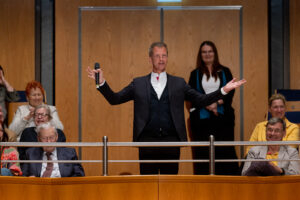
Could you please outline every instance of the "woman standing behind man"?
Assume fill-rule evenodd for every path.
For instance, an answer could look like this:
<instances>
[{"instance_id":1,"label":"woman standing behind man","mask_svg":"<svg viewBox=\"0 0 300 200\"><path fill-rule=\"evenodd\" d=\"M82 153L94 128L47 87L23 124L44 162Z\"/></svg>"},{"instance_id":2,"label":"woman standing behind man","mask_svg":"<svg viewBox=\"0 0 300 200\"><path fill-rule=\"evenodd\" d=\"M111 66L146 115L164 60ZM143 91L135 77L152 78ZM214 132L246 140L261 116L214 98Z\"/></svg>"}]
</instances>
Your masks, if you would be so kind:
<instances>
[{"instance_id":1,"label":"woman standing behind man","mask_svg":"<svg viewBox=\"0 0 300 200\"><path fill-rule=\"evenodd\" d=\"M231 105L234 94L234 90L223 98L206 107L196 107L191 104L190 113L190 118L192 137L192 141L209 141L209 135L214 135L216 141L234 141L234 129L235 121L234 110ZM213 42L209 41L204 41L200 46L197 58L197 68L191 72L189 82L190 86L203 94L208 94L217 90L225 85L233 78L230 71L227 67L220 65L217 50ZM220 175L236 175L238 172L238 162L233 162L225 163L216 163L215 168L215 174ZM215 148L215 159L237 159L237 158L234 146L225 147L221 146ZM209 147L193 147L193 159L209 159ZM209 173L209 167L208 163L194 163L194 173L204 175Z\"/></svg>"}]
</instances>

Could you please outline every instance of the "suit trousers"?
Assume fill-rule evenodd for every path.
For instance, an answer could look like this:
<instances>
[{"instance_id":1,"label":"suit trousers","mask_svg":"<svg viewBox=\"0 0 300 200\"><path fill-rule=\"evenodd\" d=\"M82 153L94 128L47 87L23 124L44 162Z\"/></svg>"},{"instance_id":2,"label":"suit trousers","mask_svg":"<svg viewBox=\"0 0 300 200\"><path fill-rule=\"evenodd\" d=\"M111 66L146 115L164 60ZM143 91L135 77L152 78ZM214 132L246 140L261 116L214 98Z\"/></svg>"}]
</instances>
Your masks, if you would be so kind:
<instances>
[{"instance_id":1,"label":"suit trousers","mask_svg":"<svg viewBox=\"0 0 300 200\"><path fill-rule=\"evenodd\" d=\"M142 160L179 160L180 156L180 147L140 147L139 150L139 159ZM178 174L178 163L176 162L174 163L140 163L140 174L146 175L153 174ZM139 138L139 142L164 142L179 141L178 137L177 136L173 136L143 137L143 136Z\"/></svg>"},{"instance_id":2,"label":"suit trousers","mask_svg":"<svg viewBox=\"0 0 300 200\"><path fill-rule=\"evenodd\" d=\"M178 147L143 147L139 148L139 159L142 160L178 160L180 156L180 148ZM178 163L140 163L140 174L178 174Z\"/></svg>"}]
</instances>

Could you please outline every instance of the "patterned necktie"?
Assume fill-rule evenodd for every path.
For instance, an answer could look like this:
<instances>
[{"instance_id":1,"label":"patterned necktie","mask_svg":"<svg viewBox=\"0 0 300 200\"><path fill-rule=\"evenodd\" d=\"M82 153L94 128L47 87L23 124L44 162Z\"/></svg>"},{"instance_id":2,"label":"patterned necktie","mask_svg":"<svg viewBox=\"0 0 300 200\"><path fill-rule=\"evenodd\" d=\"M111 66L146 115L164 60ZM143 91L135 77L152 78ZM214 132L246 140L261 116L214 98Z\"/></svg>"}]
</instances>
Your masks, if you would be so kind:
<instances>
[{"instance_id":1,"label":"patterned necktie","mask_svg":"<svg viewBox=\"0 0 300 200\"><path fill-rule=\"evenodd\" d=\"M53 163L47 163L46 169L42 176L43 177L50 177L53 169ZM47 160L52 160L51 157L52 153L50 152L46 152Z\"/></svg>"}]
</instances>

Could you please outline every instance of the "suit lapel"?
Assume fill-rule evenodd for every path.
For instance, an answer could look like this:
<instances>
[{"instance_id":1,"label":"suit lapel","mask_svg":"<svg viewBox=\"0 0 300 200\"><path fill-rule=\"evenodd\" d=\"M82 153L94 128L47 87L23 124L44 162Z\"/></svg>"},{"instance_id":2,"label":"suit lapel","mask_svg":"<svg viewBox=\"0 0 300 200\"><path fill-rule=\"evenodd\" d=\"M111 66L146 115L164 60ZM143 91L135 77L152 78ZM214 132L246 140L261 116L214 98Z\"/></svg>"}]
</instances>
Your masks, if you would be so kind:
<instances>
[{"instance_id":1,"label":"suit lapel","mask_svg":"<svg viewBox=\"0 0 300 200\"><path fill-rule=\"evenodd\" d=\"M147 97L148 105L150 105L151 91L151 72L148 76L147 75L145 79L146 89L146 93Z\"/></svg>"},{"instance_id":2,"label":"suit lapel","mask_svg":"<svg viewBox=\"0 0 300 200\"><path fill-rule=\"evenodd\" d=\"M173 84L172 85L173 81L173 80L171 76L167 74L167 81L166 86L168 89L168 94L170 107L171 107L172 99L172 98L173 86L172 88Z\"/></svg>"},{"instance_id":3,"label":"suit lapel","mask_svg":"<svg viewBox=\"0 0 300 200\"><path fill-rule=\"evenodd\" d=\"M37 152L36 150L37 153L33 159L34 160L43 160L43 152L44 152L42 148L37 148ZM42 176L41 175L42 163L35 163L35 166L38 177Z\"/></svg>"},{"instance_id":4,"label":"suit lapel","mask_svg":"<svg viewBox=\"0 0 300 200\"><path fill-rule=\"evenodd\" d=\"M259 158L266 158L268 147L266 146L261 146L261 152L260 150Z\"/></svg>"},{"instance_id":5,"label":"suit lapel","mask_svg":"<svg viewBox=\"0 0 300 200\"><path fill-rule=\"evenodd\" d=\"M280 146L280 148L278 154L278 160L281 160L285 159L286 156L288 159L288 155L287 157L286 154L287 150L286 152L286 146ZM285 162L288 162L286 161L277 161L278 165L279 168L283 168Z\"/></svg>"},{"instance_id":6,"label":"suit lapel","mask_svg":"<svg viewBox=\"0 0 300 200\"><path fill-rule=\"evenodd\" d=\"M56 151L57 149L57 159L60 160L65 160L64 157L63 151L61 151L62 149L58 147L57 147ZM61 177L64 177L64 170L63 172L64 166L63 168L64 163L58 163L60 173Z\"/></svg>"}]
</instances>

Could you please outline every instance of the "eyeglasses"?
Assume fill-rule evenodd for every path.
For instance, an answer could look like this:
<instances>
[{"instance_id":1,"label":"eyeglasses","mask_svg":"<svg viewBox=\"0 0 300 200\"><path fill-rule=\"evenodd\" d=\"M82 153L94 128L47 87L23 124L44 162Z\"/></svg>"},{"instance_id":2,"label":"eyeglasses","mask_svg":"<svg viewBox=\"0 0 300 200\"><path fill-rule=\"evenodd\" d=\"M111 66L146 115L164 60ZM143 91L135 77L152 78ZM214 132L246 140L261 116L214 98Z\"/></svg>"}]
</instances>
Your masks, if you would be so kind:
<instances>
[{"instance_id":1,"label":"eyeglasses","mask_svg":"<svg viewBox=\"0 0 300 200\"><path fill-rule=\"evenodd\" d=\"M267 128L267 132L271 132L280 133L283 131L280 129Z\"/></svg>"},{"instance_id":2,"label":"eyeglasses","mask_svg":"<svg viewBox=\"0 0 300 200\"><path fill-rule=\"evenodd\" d=\"M34 116L37 117L44 117L49 115L45 113L44 113L35 113Z\"/></svg>"},{"instance_id":3,"label":"eyeglasses","mask_svg":"<svg viewBox=\"0 0 300 200\"><path fill-rule=\"evenodd\" d=\"M166 59L167 57L167 55L163 54L165 55L153 55L153 58L158 59Z\"/></svg>"},{"instance_id":4,"label":"eyeglasses","mask_svg":"<svg viewBox=\"0 0 300 200\"><path fill-rule=\"evenodd\" d=\"M50 136L48 137L40 137L40 140L43 141L54 141L56 138L56 136Z\"/></svg>"}]
</instances>

